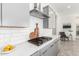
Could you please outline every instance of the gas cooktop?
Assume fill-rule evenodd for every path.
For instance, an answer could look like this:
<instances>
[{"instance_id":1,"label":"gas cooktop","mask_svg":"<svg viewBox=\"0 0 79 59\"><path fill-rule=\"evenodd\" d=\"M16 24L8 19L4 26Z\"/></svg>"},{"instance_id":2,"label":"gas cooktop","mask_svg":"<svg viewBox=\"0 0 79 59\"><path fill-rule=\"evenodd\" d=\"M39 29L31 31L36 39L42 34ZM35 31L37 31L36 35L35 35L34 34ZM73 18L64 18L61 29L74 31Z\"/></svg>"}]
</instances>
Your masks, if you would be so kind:
<instances>
[{"instance_id":1,"label":"gas cooktop","mask_svg":"<svg viewBox=\"0 0 79 59\"><path fill-rule=\"evenodd\" d=\"M32 39L31 39L27 41L37 46L39 46L46 42L50 40L52 40L52 38L51 37L47 37L43 36L44 37L39 37Z\"/></svg>"}]
</instances>

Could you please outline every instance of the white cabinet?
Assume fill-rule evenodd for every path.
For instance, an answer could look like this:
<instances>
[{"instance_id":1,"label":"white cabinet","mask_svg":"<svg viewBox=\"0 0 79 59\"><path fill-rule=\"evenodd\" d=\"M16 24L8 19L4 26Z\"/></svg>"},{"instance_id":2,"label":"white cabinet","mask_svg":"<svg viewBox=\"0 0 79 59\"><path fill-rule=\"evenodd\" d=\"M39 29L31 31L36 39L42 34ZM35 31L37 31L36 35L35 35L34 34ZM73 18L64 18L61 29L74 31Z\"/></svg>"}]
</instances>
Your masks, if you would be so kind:
<instances>
[{"instance_id":1,"label":"white cabinet","mask_svg":"<svg viewBox=\"0 0 79 59\"><path fill-rule=\"evenodd\" d=\"M42 56L48 56L50 47L50 43L49 45L47 45L40 50L41 57Z\"/></svg>"},{"instance_id":2,"label":"white cabinet","mask_svg":"<svg viewBox=\"0 0 79 59\"><path fill-rule=\"evenodd\" d=\"M58 41L54 42L55 43L50 46L51 49L49 50L51 55L56 56L58 54L59 50L59 46L57 45L59 45L59 41L57 40Z\"/></svg>"},{"instance_id":3,"label":"white cabinet","mask_svg":"<svg viewBox=\"0 0 79 59\"><path fill-rule=\"evenodd\" d=\"M57 55L59 50L58 45L58 41L54 42L53 42L48 45L50 46L43 47L45 48L41 50L42 54L40 55L45 56L56 56ZM48 47L48 48L47 49L47 47ZM42 52L42 50L43 50L43 51Z\"/></svg>"},{"instance_id":4,"label":"white cabinet","mask_svg":"<svg viewBox=\"0 0 79 59\"><path fill-rule=\"evenodd\" d=\"M53 56L52 53L53 53L50 49L52 48L48 47L50 48L44 50L43 53L41 50L42 54L40 55L45 56Z\"/></svg>"},{"instance_id":5,"label":"white cabinet","mask_svg":"<svg viewBox=\"0 0 79 59\"><path fill-rule=\"evenodd\" d=\"M28 27L29 23L29 17L30 19L29 12L29 3L2 3L2 25L5 26L15 26L24 27Z\"/></svg>"},{"instance_id":6,"label":"white cabinet","mask_svg":"<svg viewBox=\"0 0 79 59\"><path fill-rule=\"evenodd\" d=\"M41 54L41 56L56 56L57 55L59 51L59 46L58 48L59 42L59 40L58 40L54 42L53 42L46 46L42 49L40 50Z\"/></svg>"},{"instance_id":7,"label":"white cabinet","mask_svg":"<svg viewBox=\"0 0 79 59\"><path fill-rule=\"evenodd\" d=\"M54 51L55 47L54 46L56 45L53 44L51 45L50 46L42 56L55 56L55 52Z\"/></svg>"}]
</instances>

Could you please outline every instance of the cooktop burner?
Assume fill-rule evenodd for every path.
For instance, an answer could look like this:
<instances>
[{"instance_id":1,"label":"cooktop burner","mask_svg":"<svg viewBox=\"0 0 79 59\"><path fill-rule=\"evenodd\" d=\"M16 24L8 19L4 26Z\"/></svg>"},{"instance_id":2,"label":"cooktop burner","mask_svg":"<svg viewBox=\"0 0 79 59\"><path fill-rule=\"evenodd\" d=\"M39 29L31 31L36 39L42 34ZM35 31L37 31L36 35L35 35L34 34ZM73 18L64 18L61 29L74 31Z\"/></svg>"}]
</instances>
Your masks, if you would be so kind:
<instances>
[{"instance_id":1,"label":"cooktop burner","mask_svg":"<svg viewBox=\"0 0 79 59\"><path fill-rule=\"evenodd\" d=\"M52 39L51 37L40 37L36 38L28 40L28 42L29 42L38 46L39 46L48 41Z\"/></svg>"}]
</instances>

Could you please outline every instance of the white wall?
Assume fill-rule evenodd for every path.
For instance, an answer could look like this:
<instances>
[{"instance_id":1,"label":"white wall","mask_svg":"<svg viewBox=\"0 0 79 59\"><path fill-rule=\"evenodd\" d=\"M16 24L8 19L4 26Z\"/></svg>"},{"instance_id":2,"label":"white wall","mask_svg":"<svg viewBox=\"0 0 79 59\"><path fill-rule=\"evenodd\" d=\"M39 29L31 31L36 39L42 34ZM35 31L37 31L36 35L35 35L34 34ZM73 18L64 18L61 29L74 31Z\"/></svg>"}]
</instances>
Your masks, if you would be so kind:
<instances>
[{"instance_id":1,"label":"white wall","mask_svg":"<svg viewBox=\"0 0 79 59\"><path fill-rule=\"evenodd\" d=\"M2 3L2 18L3 16L2 20L3 24L1 25L6 26L17 26L28 27L29 23L29 4L27 3Z\"/></svg>"},{"instance_id":2,"label":"white wall","mask_svg":"<svg viewBox=\"0 0 79 59\"><path fill-rule=\"evenodd\" d=\"M58 28L62 31L66 31L68 30L63 30L62 26L64 25L62 24L70 23L72 27L71 29L73 32L72 31L73 39L74 41L76 38L76 24L79 24L79 19L76 18L75 14L73 15L64 15L60 17L61 19L60 20L60 24L62 25L58 25L62 28Z\"/></svg>"},{"instance_id":3,"label":"white wall","mask_svg":"<svg viewBox=\"0 0 79 59\"><path fill-rule=\"evenodd\" d=\"M62 28L62 20L60 16L58 14L57 19L57 33L59 36L59 32L63 31Z\"/></svg>"}]
</instances>

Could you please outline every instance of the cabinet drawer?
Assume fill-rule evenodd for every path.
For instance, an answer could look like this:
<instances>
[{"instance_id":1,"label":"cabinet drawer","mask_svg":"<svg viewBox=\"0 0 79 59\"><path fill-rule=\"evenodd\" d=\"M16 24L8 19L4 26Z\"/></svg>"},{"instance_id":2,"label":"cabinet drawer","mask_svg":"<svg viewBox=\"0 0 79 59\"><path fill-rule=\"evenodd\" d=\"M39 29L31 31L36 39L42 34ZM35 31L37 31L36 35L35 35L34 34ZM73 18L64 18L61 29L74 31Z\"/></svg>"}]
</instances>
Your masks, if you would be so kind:
<instances>
[{"instance_id":1,"label":"cabinet drawer","mask_svg":"<svg viewBox=\"0 0 79 59\"><path fill-rule=\"evenodd\" d=\"M47 51L50 47L50 44L47 45L40 50L40 53L42 57Z\"/></svg>"}]
</instances>

